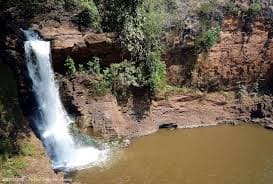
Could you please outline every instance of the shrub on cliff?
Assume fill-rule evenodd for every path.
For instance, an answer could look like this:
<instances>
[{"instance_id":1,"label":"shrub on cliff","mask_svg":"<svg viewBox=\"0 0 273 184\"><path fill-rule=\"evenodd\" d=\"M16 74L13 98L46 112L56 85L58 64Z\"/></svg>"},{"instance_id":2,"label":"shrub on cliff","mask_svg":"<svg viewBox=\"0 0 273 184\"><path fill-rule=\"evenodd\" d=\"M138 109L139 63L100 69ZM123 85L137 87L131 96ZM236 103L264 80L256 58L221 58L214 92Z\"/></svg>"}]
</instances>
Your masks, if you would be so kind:
<instances>
[{"instance_id":1,"label":"shrub on cliff","mask_svg":"<svg viewBox=\"0 0 273 184\"><path fill-rule=\"evenodd\" d=\"M102 77L97 76L97 77L92 79L92 80L89 81L89 87L88 85L89 90L89 94L94 97L104 96L109 93L111 92L111 90L109 86L109 83Z\"/></svg>"},{"instance_id":2,"label":"shrub on cliff","mask_svg":"<svg viewBox=\"0 0 273 184\"><path fill-rule=\"evenodd\" d=\"M86 65L80 65L79 69L80 74L84 75L88 75L88 85L89 91L91 96L103 96L112 91L112 93L118 97L125 95L123 94L128 94L130 87L141 87L145 86L147 82L144 83L141 67L135 65L135 63L125 60L120 63L116 63L112 64L108 67L102 67L100 64L100 60L98 57L94 57L88 61Z\"/></svg>"},{"instance_id":3,"label":"shrub on cliff","mask_svg":"<svg viewBox=\"0 0 273 184\"><path fill-rule=\"evenodd\" d=\"M123 28L125 22L127 18L131 16L133 17L137 17L138 13L137 12L138 7L145 1L143 0L125 0L127 1L121 0L110 0L112 1L106 0L94 0L95 3L97 7L102 20L102 29L107 32L112 31L116 32L120 32Z\"/></svg>"},{"instance_id":4,"label":"shrub on cliff","mask_svg":"<svg viewBox=\"0 0 273 184\"><path fill-rule=\"evenodd\" d=\"M258 0L254 0L251 4L249 8L249 11L253 14L257 14L261 12L262 8L261 2Z\"/></svg>"},{"instance_id":5,"label":"shrub on cliff","mask_svg":"<svg viewBox=\"0 0 273 184\"><path fill-rule=\"evenodd\" d=\"M140 69L140 67L136 67L133 63L126 60L122 61L124 62L119 63L111 64L109 68L107 68L104 70L104 74L106 78L109 82L111 84L113 92L114 91L116 91L133 86L134 87L140 87L142 82L142 77Z\"/></svg>"},{"instance_id":6,"label":"shrub on cliff","mask_svg":"<svg viewBox=\"0 0 273 184\"><path fill-rule=\"evenodd\" d=\"M77 23L80 29L81 29L81 26L95 28L93 29L100 30L101 28L101 18L98 11L97 7L93 0L69 0L65 0L65 6L68 2L69 5L71 2L72 1L74 5L75 6L70 7L70 9L79 9L77 10L81 12L75 17L77 21Z\"/></svg>"},{"instance_id":7,"label":"shrub on cliff","mask_svg":"<svg viewBox=\"0 0 273 184\"><path fill-rule=\"evenodd\" d=\"M222 22L223 18L223 14L217 0L208 0L210 1L204 3L200 5L198 10L198 15L200 20L199 27L199 32L196 37L195 40L195 48L198 54L204 51L208 51L215 44L216 44L219 39L220 35L221 28L220 26Z\"/></svg>"},{"instance_id":8,"label":"shrub on cliff","mask_svg":"<svg viewBox=\"0 0 273 184\"><path fill-rule=\"evenodd\" d=\"M67 59L65 61L64 65L66 70L66 74L69 75L74 74L76 71L75 63L73 59L71 57L67 57Z\"/></svg>"},{"instance_id":9,"label":"shrub on cliff","mask_svg":"<svg viewBox=\"0 0 273 184\"><path fill-rule=\"evenodd\" d=\"M94 57L89 61L88 62L86 68L87 72L90 74L97 75L101 75L100 59L101 58L95 57Z\"/></svg>"},{"instance_id":10,"label":"shrub on cliff","mask_svg":"<svg viewBox=\"0 0 273 184\"><path fill-rule=\"evenodd\" d=\"M166 65L165 63L161 61L161 54L158 52L154 52L149 54L151 54L151 56L149 57L153 58L154 65L152 74L151 79L151 86L154 92L155 91L156 93L160 93L158 92L163 91L166 86L167 82L166 81Z\"/></svg>"},{"instance_id":11,"label":"shrub on cliff","mask_svg":"<svg viewBox=\"0 0 273 184\"><path fill-rule=\"evenodd\" d=\"M195 44L197 52L199 53L203 51L207 51L212 47L219 41L221 28L218 25L217 27L209 29L206 31L202 32L196 37Z\"/></svg>"},{"instance_id":12,"label":"shrub on cliff","mask_svg":"<svg viewBox=\"0 0 273 184\"><path fill-rule=\"evenodd\" d=\"M94 97L97 96L104 96L111 91L111 89L109 81L107 81L105 75L104 76L101 72L102 69L100 65L100 60L98 57L94 57L90 60L89 60L85 67L83 67L83 71L80 73L87 74L91 77L89 79L88 86L89 94Z\"/></svg>"},{"instance_id":13,"label":"shrub on cliff","mask_svg":"<svg viewBox=\"0 0 273 184\"><path fill-rule=\"evenodd\" d=\"M120 32L119 37L119 41L121 45L124 49L129 51L131 55L131 62L135 63L136 66L140 67L143 81L141 82L144 86L149 87L151 91L156 92L160 90L156 87L163 86L165 78L165 72L161 72L158 68L163 68L160 66L164 66L164 62L161 59L161 54L163 47L161 41L163 34L163 30L168 8L163 0L158 1L154 0L149 0L140 3L136 8L134 16L126 16L124 23L123 28ZM158 81L162 78L162 82ZM162 76L160 77L154 77L156 76Z\"/></svg>"},{"instance_id":14,"label":"shrub on cliff","mask_svg":"<svg viewBox=\"0 0 273 184\"><path fill-rule=\"evenodd\" d=\"M138 87L143 86L143 81L141 73L141 68L136 66L135 64L126 60L120 63L116 63L112 64L108 67L102 68L100 65L100 59L94 56L87 64L83 73L88 74L90 77L89 86L88 84L89 91L91 96L105 96L108 92L112 91L113 94L119 98L122 98L127 95L131 87Z\"/></svg>"}]
</instances>

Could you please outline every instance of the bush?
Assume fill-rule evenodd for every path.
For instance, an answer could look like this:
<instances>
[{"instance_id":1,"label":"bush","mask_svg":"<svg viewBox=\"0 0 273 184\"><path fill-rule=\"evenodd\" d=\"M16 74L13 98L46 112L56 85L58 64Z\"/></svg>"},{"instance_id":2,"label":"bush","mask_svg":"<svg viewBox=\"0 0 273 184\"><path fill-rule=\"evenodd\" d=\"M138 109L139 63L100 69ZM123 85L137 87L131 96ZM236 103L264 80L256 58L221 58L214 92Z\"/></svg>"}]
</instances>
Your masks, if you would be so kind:
<instances>
[{"instance_id":1,"label":"bush","mask_svg":"<svg viewBox=\"0 0 273 184\"><path fill-rule=\"evenodd\" d=\"M102 29L106 32L110 32L108 31L114 32L121 32L121 30L123 30L125 23L128 17L132 17L136 18L139 16L138 11L138 7L142 4L144 0L128 0L124 1L120 0L110 0L112 1L104 0L94 0L98 8L102 21Z\"/></svg>"},{"instance_id":2,"label":"bush","mask_svg":"<svg viewBox=\"0 0 273 184\"><path fill-rule=\"evenodd\" d=\"M163 46L162 41L161 43L161 38L163 34L163 29L164 23L166 19L167 13L164 9L167 8L161 5L162 1L150 0L150 3L148 0L144 5L144 9L143 14L145 18L143 29L147 42L150 44L150 48L151 52L157 51L161 51Z\"/></svg>"},{"instance_id":3,"label":"bush","mask_svg":"<svg viewBox=\"0 0 273 184\"><path fill-rule=\"evenodd\" d=\"M143 75L142 72L141 67L136 65L136 63L130 62L126 60L120 63L111 64L110 67L105 67L107 68L102 69L100 65L100 59L97 57L93 57L86 65L85 67L82 66L81 73L89 74L90 78L88 82L88 86L89 90L91 96L103 96L112 91L113 94L117 96L123 95L128 92L130 87L140 87L145 85L149 82L144 83Z\"/></svg>"},{"instance_id":4,"label":"bush","mask_svg":"<svg viewBox=\"0 0 273 184\"><path fill-rule=\"evenodd\" d=\"M243 30L248 34L246 35L250 35L253 31L253 24L255 21L258 15L262 9L262 6L259 0L255 0L251 2L250 6L247 11L243 13L242 18L244 22Z\"/></svg>"},{"instance_id":5,"label":"bush","mask_svg":"<svg viewBox=\"0 0 273 184\"><path fill-rule=\"evenodd\" d=\"M167 2L162 0L156 1L158 0L150 0L144 2L140 9L141 13L144 18L144 20L141 26L139 26L143 33L143 42L139 43L142 44L142 50L138 52L140 56L136 59L145 65L142 65L143 80L148 81L147 85L150 87L151 91L157 93L163 88L166 83L165 76L166 72L165 70L166 68L164 63L161 59L161 53L164 48L161 39L163 35L163 31L166 19L170 10L170 5L175 6L174 1Z\"/></svg>"},{"instance_id":6,"label":"bush","mask_svg":"<svg viewBox=\"0 0 273 184\"><path fill-rule=\"evenodd\" d=\"M103 96L110 92L111 90L110 86L109 88L109 83L105 80L105 76L101 73L100 59L98 57L94 57L89 61L88 61L86 65L79 64L79 67L78 67L80 74L85 75L89 75L89 76L86 81L85 83L84 81L85 86L88 87L90 96L94 96L92 97L99 96Z\"/></svg>"},{"instance_id":7,"label":"bush","mask_svg":"<svg viewBox=\"0 0 273 184\"><path fill-rule=\"evenodd\" d=\"M102 18L102 27L104 31L115 31L119 36L118 41L122 48L130 53L130 62L126 61L119 64L114 64L106 71L109 80L113 81L112 91L130 86L138 87L139 86L144 87L142 86L150 87L151 90L155 90L158 85L153 82L155 78L160 79L164 77L154 77L159 75L152 72L159 72L157 66L161 66L159 61L163 47L161 41L163 34L163 28L168 12L172 12L171 8L176 8L176 0L149 0L145 1L141 0L132 0L126 1L114 0L110 3L105 0L100 1L96 0L95 2ZM136 69L136 72L133 72L128 69L124 71L124 66ZM154 53L157 53L156 58ZM137 78L136 75L140 75Z\"/></svg>"},{"instance_id":8,"label":"bush","mask_svg":"<svg viewBox=\"0 0 273 184\"><path fill-rule=\"evenodd\" d=\"M158 93L165 88L166 84L166 65L165 63L161 61L161 56L159 52L154 52L152 53L151 54L151 58L153 58L153 63L154 65L151 80L151 86L154 92Z\"/></svg>"},{"instance_id":9,"label":"bush","mask_svg":"<svg viewBox=\"0 0 273 184\"><path fill-rule=\"evenodd\" d=\"M223 14L221 10L220 6L216 0L211 0L202 4L201 4L197 11L199 16L200 21L200 25L199 32L196 37L195 40L195 48L198 54L204 51L207 51L219 40L221 28L220 26L222 22L223 18Z\"/></svg>"},{"instance_id":10,"label":"bush","mask_svg":"<svg viewBox=\"0 0 273 184\"><path fill-rule=\"evenodd\" d=\"M219 41L220 36L220 32L221 30L219 26L212 28L204 32L201 32L197 37L195 41L195 46L198 53L202 52L203 51L207 51L215 44Z\"/></svg>"},{"instance_id":11,"label":"bush","mask_svg":"<svg viewBox=\"0 0 273 184\"><path fill-rule=\"evenodd\" d=\"M78 24L82 25L86 27L91 27L97 30L100 30L101 28L101 18L99 14L99 12L96 6L96 5L93 0L76 0L76 7L81 10L81 11L78 16Z\"/></svg>"},{"instance_id":12,"label":"bush","mask_svg":"<svg viewBox=\"0 0 273 184\"><path fill-rule=\"evenodd\" d=\"M104 96L110 92L111 90L110 86L109 88L109 83L103 78L96 78L89 81L89 94L94 97L100 96Z\"/></svg>"},{"instance_id":13,"label":"bush","mask_svg":"<svg viewBox=\"0 0 273 184\"><path fill-rule=\"evenodd\" d=\"M100 69L101 71L100 64L100 59L97 57L93 57L92 60L90 60L87 64L87 72L94 75L101 75Z\"/></svg>"},{"instance_id":14,"label":"bush","mask_svg":"<svg viewBox=\"0 0 273 184\"><path fill-rule=\"evenodd\" d=\"M1 136L0 145L0 155L2 158L3 159L4 159L10 155L14 150L13 151L14 147L14 143L10 136L11 135L7 135L4 137L5 136Z\"/></svg>"},{"instance_id":15,"label":"bush","mask_svg":"<svg viewBox=\"0 0 273 184\"><path fill-rule=\"evenodd\" d=\"M253 14L257 14L261 12L262 8L261 2L258 0L254 0L254 2L252 2L249 8L249 11Z\"/></svg>"},{"instance_id":16,"label":"bush","mask_svg":"<svg viewBox=\"0 0 273 184\"><path fill-rule=\"evenodd\" d=\"M207 15L216 10L217 6L217 1L215 0L210 0L207 2L203 3L198 7L197 12L201 15Z\"/></svg>"},{"instance_id":17,"label":"bush","mask_svg":"<svg viewBox=\"0 0 273 184\"><path fill-rule=\"evenodd\" d=\"M250 6L246 9L241 7L237 4L235 0L229 0L225 7L227 11L227 13L233 15L238 16L240 16L244 19L249 16L254 17L262 11L262 4L260 0L255 0L251 1Z\"/></svg>"},{"instance_id":18,"label":"bush","mask_svg":"<svg viewBox=\"0 0 273 184\"><path fill-rule=\"evenodd\" d=\"M112 90L114 93L115 94L123 90L128 90L129 87L138 87L142 86L143 78L142 80L142 75L140 67L136 67L135 63L130 62L126 60L120 63L113 64L108 68L104 70L104 74L107 80L111 86Z\"/></svg>"},{"instance_id":19,"label":"bush","mask_svg":"<svg viewBox=\"0 0 273 184\"><path fill-rule=\"evenodd\" d=\"M171 13L171 14L175 13L178 8L178 5L176 0L166 0L162 2L165 3L166 12Z\"/></svg>"},{"instance_id":20,"label":"bush","mask_svg":"<svg viewBox=\"0 0 273 184\"><path fill-rule=\"evenodd\" d=\"M105 77L107 81L108 82L113 94L116 96L119 102L124 102L128 99L130 95L130 91L131 87L140 87L145 86L147 82L142 78L143 76L142 72L141 67L137 66L136 64L126 60L122 61L124 62L112 64L110 67L105 69L104 72ZM146 83L143 82L145 81Z\"/></svg>"},{"instance_id":21,"label":"bush","mask_svg":"<svg viewBox=\"0 0 273 184\"><path fill-rule=\"evenodd\" d=\"M75 73L76 71L76 69L74 61L71 57L67 57L67 59L65 61L64 65L66 70L66 74L69 75L71 75Z\"/></svg>"},{"instance_id":22,"label":"bush","mask_svg":"<svg viewBox=\"0 0 273 184\"><path fill-rule=\"evenodd\" d=\"M130 52L132 59L133 60L138 61L144 59L141 57L145 57L145 53L143 52L145 48L144 46L145 36L143 30L144 25L143 24L143 18L142 16L136 17L132 17L130 16L126 18L123 29L120 31L118 41L123 49Z\"/></svg>"}]
</instances>

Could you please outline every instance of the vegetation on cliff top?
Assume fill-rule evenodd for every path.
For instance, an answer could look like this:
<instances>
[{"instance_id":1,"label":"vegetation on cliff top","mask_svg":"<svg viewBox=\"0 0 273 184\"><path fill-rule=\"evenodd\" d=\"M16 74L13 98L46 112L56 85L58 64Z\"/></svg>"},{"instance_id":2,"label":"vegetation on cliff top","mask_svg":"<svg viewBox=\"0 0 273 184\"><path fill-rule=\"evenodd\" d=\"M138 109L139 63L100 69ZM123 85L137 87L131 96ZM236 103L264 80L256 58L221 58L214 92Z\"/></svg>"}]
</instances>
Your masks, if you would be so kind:
<instances>
[{"instance_id":1,"label":"vegetation on cliff top","mask_svg":"<svg viewBox=\"0 0 273 184\"><path fill-rule=\"evenodd\" d=\"M92 86L93 86L97 89L106 87L105 80L112 85L108 88L111 88L114 94L121 93L123 94L132 87L142 87L149 88L152 92L156 93L164 88L166 83L165 74L165 64L161 59L161 53L163 49L163 46L161 42L163 34L163 26L165 18L168 13L168 8L175 1L165 1L163 0L159 1L153 0L145 1L139 0L125 1L113 0L112 3L105 1L94 1L99 11L101 23L100 26L104 31L115 31L119 34L117 41L124 52L129 52L130 56L129 61L124 61L118 64L113 64L107 68L99 68L104 74L96 74L103 77L98 77L98 82L93 82ZM75 67L72 60L68 58L65 63L65 66L68 74L73 74L75 71ZM80 69L83 66L76 66Z\"/></svg>"},{"instance_id":2,"label":"vegetation on cliff top","mask_svg":"<svg viewBox=\"0 0 273 184\"><path fill-rule=\"evenodd\" d=\"M245 6L244 4L234 0L193 0L189 1L183 0L130 0L126 1L120 0L56 0L21 0L12 0L0 3L2 8L15 8L26 15L33 16L39 14L46 14L50 12L54 12L52 18L59 21L65 12L70 16L72 21L78 25L80 30L83 28L91 28L95 31L116 32L118 36L117 42L124 52L129 54L128 61L118 64L114 64L108 68L118 68L119 75L126 76L122 68L127 67L125 63L129 63L133 66L139 77L137 81L137 85L129 84L131 85L120 85L125 88L135 87L148 88L154 94L164 90L166 86L166 65L161 56L166 48L163 41L166 35L166 31L176 31L180 38L185 36L189 32L194 38L194 48L197 54L208 51L212 47L219 41L222 21L225 14L241 16L245 24L244 28L247 33L251 33L251 24L263 8L264 0L252 0ZM79 66L74 66L77 61L73 62L70 58L65 64L68 74L73 74ZM101 85L97 83L92 86L97 86L106 87L106 84ZM107 70L104 66L100 66L100 71ZM115 94L117 87L111 87L112 90ZM105 81L98 78L98 81L104 83ZM107 80L111 81L110 77L108 76Z\"/></svg>"},{"instance_id":3,"label":"vegetation on cliff top","mask_svg":"<svg viewBox=\"0 0 273 184\"><path fill-rule=\"evenodd\" d=\"M181 1L173 0L150 0L146 1L140 0L133 0L127 1L113 0L110 4L107 0L102 1L94 0L93 6L95 5L99 13L100 28L104 31L113 31L118 33L118 42L125 52L129 52L130 56L129 60L141 77L138 81L138 87L146 87L150 89L153 94L162 92L166 86L166 67L165 63L162 59L161 55L166 49L163 42L166 31L171 30L180 31L183 37L189 26L193 25L187 25L187 19L193 22L197 20L188 17L194 17L198 20L197 27L192 28L194 39L194 49L197 54L208 51L219 41L222 22L226 14L231 14L236 16L240 16L245 23L245 31L249 34L251 31L251 23L262 10L262 3L258 0L251 1L246 8L241 4L233 0L225 1L214 0L194 1L187 2L182 0ZM188 7L197 6L191 10L195 13L187 12L187 8L182 5L186 4ZM125 88L135 87L137 85L130 85ZM123 70L119 70L122 76ZM117 66L123 67L122 63ZM184 15L181 10L185 10ZM177 18L178 13L181 18Z\"/></svg>"}]
</instances>

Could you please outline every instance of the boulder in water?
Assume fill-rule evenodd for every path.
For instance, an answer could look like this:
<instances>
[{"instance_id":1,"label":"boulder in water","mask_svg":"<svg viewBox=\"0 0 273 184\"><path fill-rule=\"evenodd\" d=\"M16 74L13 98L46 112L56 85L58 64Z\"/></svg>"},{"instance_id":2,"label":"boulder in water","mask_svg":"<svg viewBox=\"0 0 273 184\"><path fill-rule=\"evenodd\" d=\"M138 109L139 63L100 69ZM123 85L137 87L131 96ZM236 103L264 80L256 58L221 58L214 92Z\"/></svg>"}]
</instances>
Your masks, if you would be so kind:
<instances>
[{"instance_id":1,"label":"boulder in water","mask_svg":"<svg viewBox=\"0 0 273 184\"><path fill-rule=\"evenodd\" d=\"M165 124L161 124L159 127L159 129L176 129L178 127L177 124L173 123L163 123Z\"/></svg>"}]
</instances>

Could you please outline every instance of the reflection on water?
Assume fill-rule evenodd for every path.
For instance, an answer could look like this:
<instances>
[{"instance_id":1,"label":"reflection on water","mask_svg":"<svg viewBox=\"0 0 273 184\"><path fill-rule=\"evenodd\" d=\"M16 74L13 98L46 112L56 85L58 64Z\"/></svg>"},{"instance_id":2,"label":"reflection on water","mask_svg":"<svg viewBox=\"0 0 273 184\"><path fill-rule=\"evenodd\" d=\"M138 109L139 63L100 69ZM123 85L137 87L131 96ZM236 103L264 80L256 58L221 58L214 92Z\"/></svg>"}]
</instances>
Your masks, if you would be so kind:
<instances>
[{"instance_id":1,"label":"reflection on water","mask_svg":"<svg viewBox=\"0 0 273 184\"><path fill-rule=\"evenodd\" d=\"M243 126L222 126L206 128L188 129L184 129L173 131L162 130L156 134L136 139L132 143L129 147L115 153L112 159L113 162L100 167L96 167L81 171L77 173L74 179L83 183L91 184L95 183L100 184L161 184L169 183L174 184L273 184L273 132L253 125L245 125Z\"/></svg>"}]
</instances>

